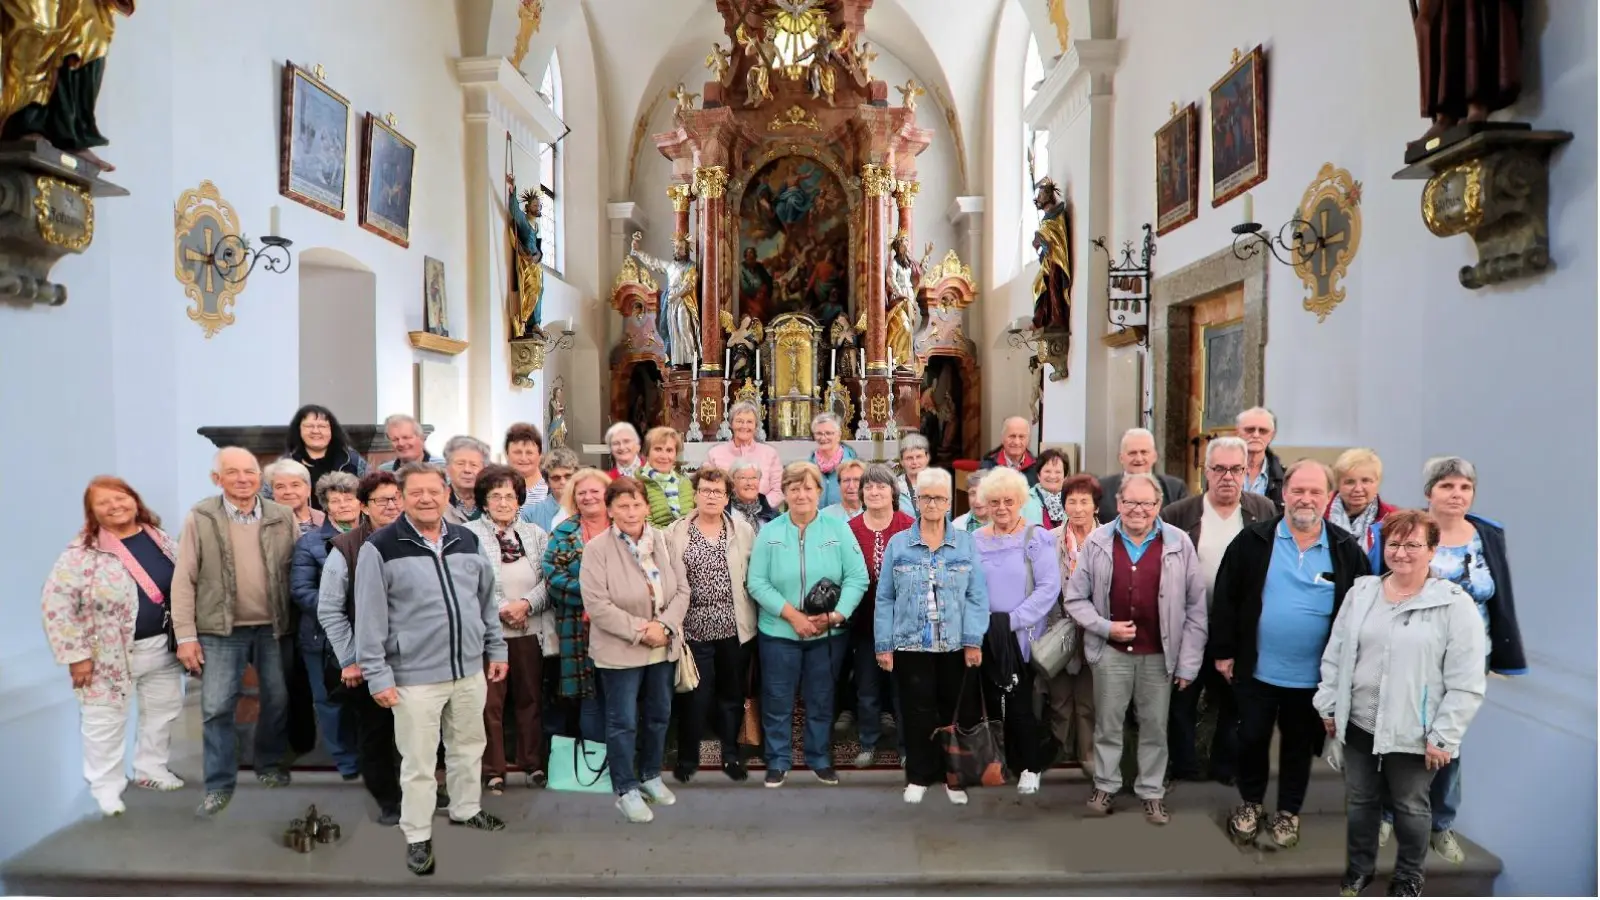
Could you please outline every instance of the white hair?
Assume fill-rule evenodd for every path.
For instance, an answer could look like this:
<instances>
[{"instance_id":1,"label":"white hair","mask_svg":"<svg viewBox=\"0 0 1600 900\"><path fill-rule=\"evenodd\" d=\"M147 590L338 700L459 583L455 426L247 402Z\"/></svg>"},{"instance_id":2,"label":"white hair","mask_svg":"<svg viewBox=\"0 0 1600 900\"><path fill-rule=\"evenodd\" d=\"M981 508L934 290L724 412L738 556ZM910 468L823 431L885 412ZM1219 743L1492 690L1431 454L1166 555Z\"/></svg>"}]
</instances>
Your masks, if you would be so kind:
<instances>
[{"instance_id":1,"label":"white hair","mask_svg":"<svg viewBox=\"0 0 1600 900\"><path fill-rule=\"evenodd\" d=\"M1120 482L1116 495L1118 499L1122 499L1131 483L1147 483L1155 493L1156 499L1158 503L1164 498L1164 492L1160 480L1152 473L1145 472L1141 473L1125 474Z\"/></svg>"},{"instance_id":2,"label":"white hair","mask_svg":"<svg viewBox=\"0 0 1600 900\"><path fill-rule=\"evenodd\" d=\"M761 473L761 467L757 462L747 457L741 457L736 459L728 468L728 473L730 478L736 477L740 472L751 470Z\"/></svg>"},{"instance_id":3,"label":"white hair","mask_svg":"<svg viewBox=\"0 0 1600 900\"><path fill-rule=\"evenodd\" d=\"M1123 451L1130 438L1139 437L1149 438L1154 447L1155 441L1155 436L1150 430L1142 427L1131 428L1124 432L1119 442L1119 452Z\"/></svg>"},{"instance_id":4,"label":"white hair","mask_svg":"<svg viewBox=\"0 0 1600 900\"><path fill-rule=\"evenodd\" d=\"M811 428L814 429L820 424L831 423L842 430L842 420L836 413L824 411L814 416L811 422Z\"/></svg>"},{"instance_id":5,"label":"white hair","mask_svg":"<svg viewBox=\"0 0 1600 900\"><path fill-rule=\"evenodd\" d=\"M606 430L603 437L603 442L609 447L615 437L620 434L631 434L636 442L640 442L640 437L636 429L631 423L624 421L620 421L615 423Z\"/></svg>"},{"instance_id":6,"label":"white hair","mask_svg":"<svg viewBox=\"0 0 1600 900\"><path fill-rule=\"evenodd\" d=\"M250 451L244 448L236 446L227 446L219 449L213 457L212 474L221 475L223 457L230 452L236 452L245 454L249 456L253 465L259 469L259 462L256 456Z\"/></svg>"},{"instance_id":7,"label":"white hair","mask_svg":"<svg viewBox=\"0 0 1600 900\"><path fill-rule=\"evenodd\" d=\"M410 415L402 413L397 413L389 416L384 420L384 429L386 433L391 427L402 424L410 426L416 434L421 435L422 429L417 419Z\"/></svg>"},{"instance_id":8,"label":"white hair","mask_svg":"<svg viewBox=\"0 0 1600 900\"><path fill-rule=\"evenodd\" d=\"M447 463L457 454L464 451L478 452L485 464L490 462L492 452L488 444L477 438L467 435L458 435L451 438L444 446L443 455Z\"/></svg>"},{"instance_id":9,"label":"white hair","mask_svg":"<svg viewBox=\"0 0 1600 900\"><path fill-rule=\"evenodd\" d=\"M1254 416L1265 416L1270 420L1273 431L1276 432L1277 424L1275 414L1265 407L1261 406L1257 406L1245 410L1239 413L1236 418L1236 427L1241 426L1246 418Z\"/></svg>"},{"instance_id":10,"label":"white hair","mask_svg":"<svg viewBox=\"0 0 1600 900\"><path fill-rule=\"evenodd\" d=\"M1207 446L1205 454L1205 464L1208 468L1212 464L1214 453L1219 450L1226 449L1236 450L1248 460L1248 446L1244 440L1234 436L1226 436L1212 439Z\"/></svg>"},{"instance_id":11,"label":"white hair","mask_svg":"<svg viewBox=\"0 0 1600 900\"><path fill-rule=\"evenodd\" d=\"M1002 433L1008 429L1012 422L1022 423L1027 430L1031 431L1032 423L1028 418L1020 416L1012 416L1005 419L1002 424Z\"/></svg>"},{"instance_id":12,"label":"white hair","mask_svg":"<svg viewBox=\"0 0 1600 900\"><path fill-rule=\"evenodd\" d=\"M953 479L950 473L943 469L935 467L928 467L918 473L915 486L917 494L922 495L928 488L943 487L949 493L953 494Z\"/></svg>"},{"instance_id":13,"label":"white hair","mask_svg":"<svg viewBox=\"0 0 1600 900\"><path fill-rule=\"evenodd\" d=\"M1025 502L1029 487L1026 477L1021 473L1008 467L997 467L987 471L979 485L977 493L978 501L986 505L992 503L994 498L1001 495L1015 495L1020 502Z\"/></svg>"},{"instance_id":14,"label":"white hair","mask_svg":"<svg viewBox=\"0 0 1600 900\"><path fill-rule=\"evenodd\" d=\"M298 479L310 487L311 483L310 473L306 466L291 458L284 457L278 459L266 467L262 474L264 479L269 486L280 477L286 477Z\"/></svg>"},{"instance_id":15,"label":"white hair","mask_svg":"<svg viewBox=\"0 0 1600 900\"><path fill-rule=\"evenodd\" d=\"M728 421L731 423L734 419L743 414L747 413L753 416L759 424L762 417L760 409L753 403L749 401L741 401L736 403L728 410Z\"/></svg>"}]
</instances>

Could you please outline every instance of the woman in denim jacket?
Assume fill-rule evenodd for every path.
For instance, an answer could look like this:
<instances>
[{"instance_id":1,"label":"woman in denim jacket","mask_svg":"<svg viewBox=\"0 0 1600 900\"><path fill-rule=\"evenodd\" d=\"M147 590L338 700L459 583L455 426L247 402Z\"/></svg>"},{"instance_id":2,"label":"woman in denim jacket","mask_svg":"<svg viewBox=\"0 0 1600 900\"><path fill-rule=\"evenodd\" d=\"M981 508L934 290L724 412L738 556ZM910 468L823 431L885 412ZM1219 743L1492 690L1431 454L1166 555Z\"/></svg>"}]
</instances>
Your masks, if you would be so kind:
<instances>
[{"instance_id":1,"label":"woman in denim jacket","mask_svg":"<svg viewBox=\"0 0 1600 900\"><path fill-rule=\"evenodd\" d=\"M894 678L903 717L901 728L906 747L906 803L920 803L928 787L944 777L944 760L932 734L955 719L967 670L981 665L981 646L989 624L989 606L985 581L972 535L946 525L953 488L950 474L938 468L920 471L915 485L919 518L917 525L895 535L885 548L876 599L874 647L878 664ZM967 803L966 792L947 787L947 797L955 804ZM964 699L970 701L978 688Z\"/></svg>"}]
</instances>

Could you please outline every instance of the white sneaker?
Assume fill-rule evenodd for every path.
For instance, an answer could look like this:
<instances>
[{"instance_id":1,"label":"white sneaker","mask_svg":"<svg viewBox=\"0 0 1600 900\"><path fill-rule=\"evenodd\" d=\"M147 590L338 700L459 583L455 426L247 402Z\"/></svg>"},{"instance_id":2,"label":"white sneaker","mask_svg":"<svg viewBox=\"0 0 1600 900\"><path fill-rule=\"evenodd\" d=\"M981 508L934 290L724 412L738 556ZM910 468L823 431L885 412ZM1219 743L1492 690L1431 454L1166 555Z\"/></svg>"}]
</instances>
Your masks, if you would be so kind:
<instances>
[{"instance_id":1,"label":"white sneaker","mask_svg":"<svg viewBox=\"0 0 1600 900\"><path fill-rule=\"evenodd\" d=\"M968 802L968 795L964 790L952 789L947 786L947 797L950 803L954 805L966 805Z\"/></svg>"},{"instance_id":2,"label":"white sneaker","mask_svg":"<svg viewBox=\"0 0 1600 900\"><path fill-rule=\"evenodd\" d=\"M1383 847L1387 845L1393 834L1394 829L1392 824L1388 822L1382 822L1380 825L1378 841L1379 847Z\"/></svg>"},{"instance_id":3,"label":"white sneaker","mask_svg":"<svg viewBox=\"0 0 1600 900\"><path fill-rule=\"evenodd\" d=\"M102 813L107 817L113 817L122 815L126 810L125 805L119 797L98 801Z\"/></svg>"},{"instance_id":4,"label":"white sneaker","mask_svg":"<svg viewBox=\"0 0 1600 900\"><path fill-rule=\"evenodd\" d=\"M646 801L654 805L667 806L673 805L676 800L675 795L664 783L660 776L643 782L640 786L640 791Z\"/></svg>"},{"instance_id":5,"label":"white sneaker","mask_svg":"<svg viewBox=\"0 0 1600 900\"><path fill-rule=\"evenodd\" d=\"M908 784L905 788L903 795L904 802L911 804L918 804L922 802L927 791L927 786L912 784Z\"/></svg>"},{"instance_id":6,"label":"white sneaker","mask_svg":"<svg viewBox=\"0 0 1600 900\"><path fill-rule=\"evenodd\" d=\"M1024 795L1030 795L1038 792L1041 785L1041 778L1040 774L1026 770L1021 773L1018 783L1018 793Z\"/></svg>"},{"instance_id":7,"label":"white sneaker","mask_svg":"<svg viewBox=\"0 0 1600 900\"><path fill-rule=\"evenodd\" d=\"M653 813L639 790L631 790L617 799L616 806L630 823L648 823L653 821Z\"/></svg>"}]
</instances>

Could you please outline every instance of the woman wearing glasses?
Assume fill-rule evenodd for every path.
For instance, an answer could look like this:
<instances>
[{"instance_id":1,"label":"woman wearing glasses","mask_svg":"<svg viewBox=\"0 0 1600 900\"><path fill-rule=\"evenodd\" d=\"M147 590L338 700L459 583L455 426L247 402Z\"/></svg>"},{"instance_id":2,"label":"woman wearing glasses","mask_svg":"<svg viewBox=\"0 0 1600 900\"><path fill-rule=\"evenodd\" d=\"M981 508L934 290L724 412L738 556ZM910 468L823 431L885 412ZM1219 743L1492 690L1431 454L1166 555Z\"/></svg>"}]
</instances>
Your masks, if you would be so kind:
<instances>
[{"instance_id":1,"label":"woman wearing glasses","mask_svg":"<svg viewBox=\"0 0 1600 900\"><path fill-rule=\"evenodd\" d=\"M1357 896L1373 881L1379 844L1380 796L1388 797L1397 811L1398 850L1389 896L1420 896L1429 841L1430 786L1439 784L1458 755L1463 736L1482 702L1485 683L1483 660L1485 641L1482 621L1467 590L1430 572L1429 563L1441 549L1441 527L1433 515L1406 509L1387 518L1382 550L1389 574L1358 577L1337 614L1321 662L1321 679L1313 702L1330 737L1344 739L1344 771L1347 790L1347 867L1340 890L1343 896Z\"/></svg>"}]
</instances>

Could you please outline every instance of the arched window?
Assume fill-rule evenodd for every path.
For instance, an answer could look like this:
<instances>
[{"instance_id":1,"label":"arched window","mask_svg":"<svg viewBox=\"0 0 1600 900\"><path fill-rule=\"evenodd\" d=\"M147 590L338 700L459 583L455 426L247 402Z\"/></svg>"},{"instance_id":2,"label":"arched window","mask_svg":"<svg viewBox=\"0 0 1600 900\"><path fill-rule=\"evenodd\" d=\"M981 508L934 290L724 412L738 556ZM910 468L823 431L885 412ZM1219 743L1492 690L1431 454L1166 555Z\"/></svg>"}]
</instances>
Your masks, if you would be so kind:
<instances>
[{"instance_id":1,"label":"arched window","mask_svg":"<svg viewBox=\"0 0 1600 900\"><path fill-rule=\"evenodd\" d=\"M563 255L561 195L559 189L561 174L559 142L541 146L539 158L539 189L542 195L540 231L545 264L558 273L562 270ZM558 118L564 119L562 101L561 82L558 57L554 52L543 74L537 91Z\"/></svg>"},{"instance_id":2,"label":"arched window","mask_svg":"<svg viewBox=\"0 0 1600 900\"><path fill-rule=\"evenodd\" d=\"M1031 127L1024 123L1024 170L1027 192L1031 195L1033 186L1040 179L1049 174L1048 131ZM1029 39L1025 58L1023 102L1024 107L1032 101L1045 77L1045 73L1036 40Z\"/></svg>"}]
</instances>

